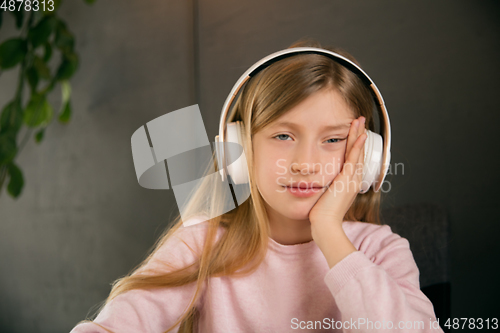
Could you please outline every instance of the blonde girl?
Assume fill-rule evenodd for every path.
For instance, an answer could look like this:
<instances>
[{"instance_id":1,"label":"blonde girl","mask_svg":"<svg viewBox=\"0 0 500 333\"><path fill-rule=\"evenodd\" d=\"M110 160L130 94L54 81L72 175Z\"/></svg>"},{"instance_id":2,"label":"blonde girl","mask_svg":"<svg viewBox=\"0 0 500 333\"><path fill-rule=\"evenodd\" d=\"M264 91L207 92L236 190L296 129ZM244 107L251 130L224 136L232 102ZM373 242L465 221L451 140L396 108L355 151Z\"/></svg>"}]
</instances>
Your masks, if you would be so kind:
<instances>
[{"instance_id":1,"label":"blonde girl","mask_svg":"<svg viewBox=\"0 0 500 333\"><path fill-rule=\"evenodd\" d=\"M228 122L240 121L243 125L244 151L249 172L250 197L236 208L217 216L226 199L219 179L206 177L183 212L184 222L179 215L159 239L146 259L129 274L114 281L110 294L94 319L81 321L70 333L99 332L292 332L297 331L338 332L443 332L435 323L433 305L419 289L419 273L407 240L392 232L389 226L380 224L379 213L381 191L360 193L364 152L365 128L375 132L374 101L369 88L352 72L333 60L320 54L298 54L275 62L251 78L243 88L228 116ZM290 47L309 46L321 48L319 42L299 41ZM340 49L328 48L358 64L351 55ZM206 176L214 172L214 157L206 166Z\"/></svg>"}]
</instances>

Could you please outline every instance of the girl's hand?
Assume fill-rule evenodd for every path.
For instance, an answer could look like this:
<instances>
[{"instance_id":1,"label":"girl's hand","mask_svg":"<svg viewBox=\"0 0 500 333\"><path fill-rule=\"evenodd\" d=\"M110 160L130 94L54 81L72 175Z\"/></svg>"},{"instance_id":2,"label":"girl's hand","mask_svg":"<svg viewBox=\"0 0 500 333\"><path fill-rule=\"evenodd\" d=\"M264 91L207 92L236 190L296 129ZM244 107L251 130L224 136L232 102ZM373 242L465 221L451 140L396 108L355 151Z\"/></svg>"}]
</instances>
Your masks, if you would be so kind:
<instances>
[{"instance_id":1,"label":"girl's hand","mask_svg":"<svg viewBox=\"0 0 500 333\"><path fill-rule=\"evenodd\" d=\"M329 243L333 240L331 234L334 232L343 231L342 226L343 219L361 189L361 185L364 161L364 145L367 135L365 132L365 117L360 117L351 123L351 125L348 136L345 157L345 162L341 171L334 179L331 184L321 196L309 213L309 218L311 225L312 236L318 245Z\"/></svg>"}]
</instances>

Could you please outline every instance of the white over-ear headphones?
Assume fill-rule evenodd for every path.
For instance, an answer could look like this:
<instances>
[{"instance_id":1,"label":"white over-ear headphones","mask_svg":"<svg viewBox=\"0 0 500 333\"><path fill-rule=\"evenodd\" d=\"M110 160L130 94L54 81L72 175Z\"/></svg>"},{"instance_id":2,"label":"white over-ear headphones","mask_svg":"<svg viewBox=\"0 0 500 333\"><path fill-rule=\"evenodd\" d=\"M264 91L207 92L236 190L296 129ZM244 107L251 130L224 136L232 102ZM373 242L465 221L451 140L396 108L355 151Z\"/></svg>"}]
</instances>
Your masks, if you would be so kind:
<instances>
[{"instance_id":1,"label":"white over-ear headphones","mask_svg":"<svg viewBox=\"0 0 500 333\"><path fill-rule=\"evenodd\" d=\"M219 134L215 137L218 168L223 182L228 174L234 184L243 184L249 182L249 175L246 158L244 153L237 156L231 156L238 153L231 149L226 149L224 142L231 142L243 146L243 126L240 121L232 122L225 124L230 106L245 82L261 70L275 62L287 57L303 53L311 53L324 55L339 63L354 73L370 88L376 99L380 122L380 134L367 130L368 137L365 142L364 155L364 166L361 193L366 193L372 185L375 192L379 191L387 173L390 161L391 134L389 117L382 97L377 87L367 74L353 62L337 53L324 49L312 47L298 47L281 50L263 58L250 67L239 79L233 87L224 104L222 110L219 129ZM228 166L227 161L233 161Z\"/></svg>"}]
</instances>

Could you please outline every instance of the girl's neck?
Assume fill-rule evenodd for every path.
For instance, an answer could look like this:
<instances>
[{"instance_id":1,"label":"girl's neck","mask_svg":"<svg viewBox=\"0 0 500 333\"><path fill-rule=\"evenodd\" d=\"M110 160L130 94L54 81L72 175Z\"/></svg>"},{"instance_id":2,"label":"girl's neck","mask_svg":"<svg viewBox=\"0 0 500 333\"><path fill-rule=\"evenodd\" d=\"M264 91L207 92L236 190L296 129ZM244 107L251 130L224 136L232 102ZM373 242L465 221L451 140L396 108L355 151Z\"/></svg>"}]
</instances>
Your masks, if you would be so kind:
<instances>
[{"instance_id":1,"label":"girl's neck","mask_svg":"<svg viewBox=\"0 0 500 333\"><path fill-rule=\"evenodd\" d=\"M304 220L297 220L286 217L276 212L269 207L267 208L271 234L270 237L278 243L284 245L294 245L309 242L313 240L311 232L310 222L308 219Z\"/></svg>"}]
</instances>

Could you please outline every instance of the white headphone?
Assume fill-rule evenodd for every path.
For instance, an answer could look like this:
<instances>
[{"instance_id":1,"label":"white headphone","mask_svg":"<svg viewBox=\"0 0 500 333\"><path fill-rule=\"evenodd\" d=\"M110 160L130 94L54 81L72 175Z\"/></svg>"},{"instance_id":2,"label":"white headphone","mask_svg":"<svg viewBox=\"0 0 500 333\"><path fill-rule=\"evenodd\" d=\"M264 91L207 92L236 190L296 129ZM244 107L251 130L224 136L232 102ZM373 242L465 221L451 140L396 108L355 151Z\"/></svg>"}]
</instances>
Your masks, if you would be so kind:
<instances>
[{"instance_id":1,"label":"white headphone","mask_svg":"<svg viewBox=\"0 0 500 333\"><path fill-rule=\"evenodd\" d=\"M223 142L231 142L243 146L243 126L241 121L232 122L225 124L229 108L245 82L261 70L275 62L287 57L303 53L312 53L326 56L339 63L358 76L371 90L376 98L380 122L380 134L366 130L368 136L365 142L364 155L364 163L361 193L366 193L372 185L375 192L379 191L387 173L390 161L391 134L389 117L381 94L375 84L365 72L350 60L334 52L324 49L312 47L296 47L282 50L271 54L263 58L250 67L239 79L233 87L223 106L220 122L219 133L215 138L215 143L218 167L222 180L226 179L227 173L234 184L243 184L249 182L249 174L245 155L232 149L227 149ZM235 161L228 165L227 161Z\"/></svg>"}]
</instances>

